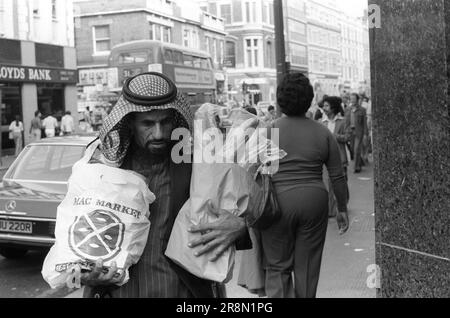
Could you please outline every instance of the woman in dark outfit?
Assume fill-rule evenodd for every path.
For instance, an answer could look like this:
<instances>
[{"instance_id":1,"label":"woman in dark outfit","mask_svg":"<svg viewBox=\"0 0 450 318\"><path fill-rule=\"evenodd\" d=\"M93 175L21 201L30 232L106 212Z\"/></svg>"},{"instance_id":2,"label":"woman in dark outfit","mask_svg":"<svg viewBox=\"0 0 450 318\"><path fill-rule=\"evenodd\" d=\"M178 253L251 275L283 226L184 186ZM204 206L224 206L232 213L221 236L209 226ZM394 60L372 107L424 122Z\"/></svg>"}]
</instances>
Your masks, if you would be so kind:
<instances>
[{"instance_id":1,"label":"woman in dark outfit","mask_svg":"<svg viewBox=\"0 0 450 318\"><path fill-rule=\"evenodd\" d=\"M279 106L285 116L274 123L274 127L279 129L279 146L289 154L281 161L278 173L272 177L282 212L281 220L262 233L263 250L266 257L266 293L271 298L314 298L316 294L328 222L328 195L322 177L323 165L327 166L338 203L338 223L342 233L347 232L348 226L346 183L337 142L329 130L320 123L306 118L306 113L311 105L314 95L313 89L308 78L298 72L287 75L278 87L277 96ZM292 271L295 278L295 288L292 279Z\"/></svg>"}]
</instances>

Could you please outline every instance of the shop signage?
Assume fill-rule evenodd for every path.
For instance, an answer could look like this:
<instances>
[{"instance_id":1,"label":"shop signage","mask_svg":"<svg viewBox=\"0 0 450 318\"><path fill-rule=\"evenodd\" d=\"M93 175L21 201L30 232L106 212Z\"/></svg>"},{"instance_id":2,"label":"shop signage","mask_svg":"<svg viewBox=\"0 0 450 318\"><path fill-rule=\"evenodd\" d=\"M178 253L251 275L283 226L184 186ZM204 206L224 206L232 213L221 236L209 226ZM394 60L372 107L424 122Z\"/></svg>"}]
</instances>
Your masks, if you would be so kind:
<instances>
[{"instance_id":1,"label":"shop signage","mask_svg":"<svg viewBox=\"0 0 450 318\"><path fill-rule=\"evenodd\" d=\"M6 65L0 64L0 81L9 82L32 82L37 83L41 82L52 83L57 83L76 84L78 81L77 70L46 68L35 67L19 66Z\"/></svg>"}]
</instances>

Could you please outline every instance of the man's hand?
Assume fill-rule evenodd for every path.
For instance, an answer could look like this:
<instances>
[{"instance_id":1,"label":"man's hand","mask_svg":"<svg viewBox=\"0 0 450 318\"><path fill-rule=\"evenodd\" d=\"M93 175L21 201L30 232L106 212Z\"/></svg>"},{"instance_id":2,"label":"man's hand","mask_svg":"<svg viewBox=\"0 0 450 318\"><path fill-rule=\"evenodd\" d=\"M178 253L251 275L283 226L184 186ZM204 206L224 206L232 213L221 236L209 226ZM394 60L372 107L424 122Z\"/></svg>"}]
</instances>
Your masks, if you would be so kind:
<instances>
[{"instance_id":1,"label":"man's hand","mask_svg":"<svg viewBox=\"0 0 450 318\"><path fill-rule=\"evenodd\" d=\"M244 219L236 216L226 211L219 212L219 220L213 223L199 225L191 228L188 232L195 233L200 233L201 237L187 244L191 248L195 248L204 245L201 249L194 254L198 257L211 252L214 254L210 259L211 263L217 261L224 252L231 246L242 236L245 234L246 228L246 224Z\"/></svg>"},{"instance_id":2,"label":"man's hand","mask_svg":"<svg viewBox=\"0 0 450 318\"><path fill-rule=\"evenodd\" d=\"M88 273L83 273L81 276L81 281L82 285L85 285L90 287L105 286L109 286L117 284L123 281L125 275L125 271L120 275L118 274L118 270L117 266L115 262L112 263L112 267L105 273L103 271L103 262L104 261L100 260L96 262L95 267L92 272Z\"/></svg>"},{"instance_id":3,"label":"man's hand","mask_svg":"<svg viewBox=\"0 0 450 318\"><path fill-rule=\"evenodd\" d=\"M346 233L348 231L349 227L349 220L348 213L346 212L339 212L337 216L337 220L339 229L339 234L342 235Z\"/></svg>"}]
</instances>

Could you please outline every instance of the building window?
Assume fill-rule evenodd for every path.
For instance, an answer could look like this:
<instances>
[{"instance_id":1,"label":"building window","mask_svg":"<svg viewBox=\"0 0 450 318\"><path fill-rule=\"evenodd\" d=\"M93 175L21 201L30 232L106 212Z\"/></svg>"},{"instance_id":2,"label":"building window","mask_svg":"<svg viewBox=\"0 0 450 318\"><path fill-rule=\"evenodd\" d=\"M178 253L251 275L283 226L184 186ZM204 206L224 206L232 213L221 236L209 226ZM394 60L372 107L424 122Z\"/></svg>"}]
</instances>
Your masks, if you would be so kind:
<instances>
[{"instance_id":1,"label":"building window","mask_svg":"<svg viewBox=\"0 0 450 318\"><path fill-rule=\"evenodd\" d=\"M192 34L191 32L192 37L191 41L192 45L191 47L195 49L198 49L199 43L199 35L197 31L198 30L192 30Z\"/></svg>"},{"instance_id":2,"label":"building window","mask_svg":"<svg viewBox=\"0 0 450 318\"><path fill-rule=\"evenodd\" d=\"M217 16L217 4L213 2L211 3L209 3L209 13L211 13L213 15Z\"/></svg>"},{"instance_id":3,"label":"building window","mask_svg":"<svg viewBox=\"0 0 450 318\"><path fill-rule=\"evenodd\" d=\"M307 50L306 46L291 43L290 46L291 59L291 63L297 65L307 65L308 63L307 54Z\"/></svg>"},{"instance_id":4,"label":"building window","mask_svg":"<svg viewBox=\"0 0 450 318\"><path fill-rule=\"evenodd\" d=\"M235 68L236 66L236 45L234 42L228 41L226 42L226 46L225 57L224 66L228 68Z\"/></svg>"},{"instance_id":5,"label":"building window","mask_svg":"<svg viewBox=\"0 0 450 318\"><path fill-rule=\"evenodd\" d=\"M193 29L185 28L183 32L183 44L186 48L187 47L195 49L198 49L199 45L199 34L197 30Z\"/></svg>"},{"instance_id":6,"label":"building window","mask_svg":"<svg viewBox=\"0 0 450 318\"><path fill-rule=\"evenodd\" d=\"M39 18L40 13L39 2L41 1L33 1L33 15L35 18Z\"/></svg>"},{"instance_id":7,"label":"building window","mask_svg":"<svg viewBox=\"0 0 450 318\"><path fill-rule=\"evenodd\" d=\"M171 28L169 27L163 27L163 38L162 36L163 42L170 43L171 41L172 36L171 33Z\"/></svg>"},{"instance_id":8,"label":"building window","mask_svg":"<svg viewBox=\"0 0 450 318\"><path fill-rule=\"evenodd\" d=\"M20 65L22 63L21 58L21 42L17 40L4 39L0 39L0 61L2 61L2 63L9 64L18 64Z\"/></svg>"},{"instance_id":9,"label":"building window","mask_svg":"<svg viewBox=\"0 0 450 318\"><path fill-rule=\"evenodd\" d=\"M299 18L297 19L304 17L306 13L305 10L305 4L303 0L288 0L287 3L287 8L289 15L289 16Z\"/></svg>"},{"instance_id":10,"label":"building window","mask_svg":"<svg viewBox=\"0 0 450 318\"><path fill-rule=\"evenodd\" d=\"M245 46L246 50L245 61L246 67L252 68L255 67L259 67L260 62L259 61L259 52L260 54L259 45L259 39L255 38L249 38L245 39Z\"/></svg>"},{"instance_id":11,"label":"building window","mask_svg":"<svg viewBox=\"0 0 450 318\"><path fill-rule=\"evenodd\" d=\"M264 2L262 8L262 19L263 23L268 23L269 7L268 3Z\"/></svg>"},{"instance_id":12,"label":"building window","mask_svg":"<svg viewBox=\"0 0 450 318\"><path fill-rule=\"evenodd\" d=\"M64 68L64 52L62 47L58 46L44 44L36 43L35 48L36 66L49 67Z\"/></svg>"},{"instance_id":13,"label":"building window","mask_svg":"<svg viewBox=\"0 0 450 318\"><path fill-rule=\"evenodd\" d=\"M185 47L189 47L190 45L190 39L191 31L187 29L185 29L183 35L184 33L183 38L183 43Z\"/></svg>"},{"instance_id":14,"label":"building window","mask_svg":"<svg viewBox=\"0 0 450 318\"><path fill-rule=\"evenodd\" d=\"M217 65L218 63L218 50L217 39L213 39L213 44L212 53L214 61L214 64Z\"/></svg>"},{"instance_id":15,"label":"building window","mask_svg":"<svg viewBox=\"0 0 450 318\"><path fill-rule=\"evenodd\" d=\"M270 25L274 25L274 9L272 5L269 5L269 19Z\"/></svg>"},{"instance_id":16,"label":"building window","mask_svg":"<svg viewBox=\"0 0 450 318\"><path fill-rule=\"evenodd\" d=\"M56 20L57 18L57 2L56 0L52 0L52 16L53 20Z\"/></svg>"},{"instance_id":17,"label":"building window","mask_svg":"<svg viewBox=\"0 0 450 318\"><path fill-rule=\"evenodd\" d=\"M111 48L110 30L110 26L108 25L102 25L100 26L94 26L93 30L94 50L94 54L98 54L109 53Z\"/></svg>"},{"instance_id":18,"label":"building window","mask_svg":"<svg viewBox=\"0 0 450 318\"><path fill-rule=\"evenodd\" d=\"M289 19L288 22L288 27L290 40L297 42L299 42L306 43L307 39L306 34L306 24L296 21Z\"/></svg>"},{"instance_id":19,"label":"building window","mask_svg":"<svg viewBox=\"0 0 450 318\"><path fill-rule=\"evenodd\" d=\"M150 40L163 41L161 42L171 43L172 41L172 28L170 27L163 26L158 24L150 23Z\"/></svg>"},{"instance_id":20,"label":"building window","mask_svg":"<svg viewBox=\"0 0 450 318\"><path fill-rule=\"evenodd\" d=\"M255 23L256 21L256 2L254 1L245 1L245 5L246 21L249 23Z\"/></svg>"},{"instance_id":21,"label":"building window","mask_svg":"<svg viewBox=\"0 0 450 318\"><path fill-rule=\"evenodd\" d=\"M220 5L221 14L221 18L224 19L225 23L226 24L230 24L232 23L232 19L231 6L230 4Z\"/></svg>"}]
</instances>

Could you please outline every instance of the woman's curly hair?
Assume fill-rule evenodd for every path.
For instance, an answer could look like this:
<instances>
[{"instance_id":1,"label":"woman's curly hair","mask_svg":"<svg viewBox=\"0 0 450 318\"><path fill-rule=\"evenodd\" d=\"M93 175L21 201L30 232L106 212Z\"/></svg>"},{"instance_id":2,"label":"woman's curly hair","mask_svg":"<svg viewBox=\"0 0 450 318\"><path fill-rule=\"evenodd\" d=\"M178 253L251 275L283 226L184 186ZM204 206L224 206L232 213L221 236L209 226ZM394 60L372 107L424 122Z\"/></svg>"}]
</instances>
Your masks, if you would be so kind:
<instances>
[{"instance_id":1,"label":"woman's curly hair","mask_svg":"<svg viewBox=\"0 0 450 318\"><path fill-rule=\"evenodd\" d=\"M288 116L296 117L305 115L311 105L314 98L314 90L308 78L301 73L291 73L286 75L279 85L277 91L277 100L282 113Z\"/></svg>"}]
</instances>

